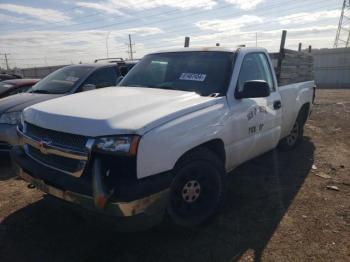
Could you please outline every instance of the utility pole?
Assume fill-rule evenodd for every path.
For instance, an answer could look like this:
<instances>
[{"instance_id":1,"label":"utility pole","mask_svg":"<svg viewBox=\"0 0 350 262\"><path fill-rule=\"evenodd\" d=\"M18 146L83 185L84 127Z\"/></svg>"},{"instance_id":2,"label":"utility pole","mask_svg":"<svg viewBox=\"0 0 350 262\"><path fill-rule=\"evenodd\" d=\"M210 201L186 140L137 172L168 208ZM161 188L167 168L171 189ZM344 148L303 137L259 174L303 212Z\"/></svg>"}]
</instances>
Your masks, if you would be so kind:
<instances>
[{"instance_id":1,"label":"utility pole","mask_svg":"<svg viewBox=\"0 0 350 262\"><path fill-rule=\"evenodd\" d=\"M8 63L7 53L4 54L6 63L7 70L9 70L10 69Z\"/></svg>"},{"instance_id":2,"label":"utility pole","mask_svg":"<svg viewBox=\"0 0 350 262\"><path fill-rule=\"evenodd\" d=\"M276 73L277 79L279 82L280 78L282 65L282 60L284 59L285 55L285 44L286 40L287 32L288 31L284 30L283 29L282 34L280 46L280 49L277 64L277 68Z\"/></svg>"},{"instance_id":3,"label":"utility pole","mask_svg":"<svg viewBox=\"0 0 350 262\"><path fill-rule=\"evenodd\" d=\"M133 59L133 54L136 52L134 51L133 50L133 45L134 45L136 44L132 43L131 36L129 33L129 38L128 49L129 57L132 61Z\"/></svg>"},{"instance_id":4,"label":"utility pole","mask_svg":"<svg viewBox=\"0 0 350 262\"><path fill-rule=\"evenodd\" d=\"M107 35L106 36L106 50L107 60L109 57L109 46L108 42L109 36L111 32L112 31L108 31Z\"/></svg>"},{"instance_id":5,"label":"utility pole","mask_svg":"<svg viewBox=\"0 0 350 262\"><path fill-rule=\"evenodd\" d=\"M298 47L298 51L301 52L302 50L302 43L299 43Z\"/></svg>"},{"instance_id":6,"label":"utility pole","mask_svg":"<svg viewBox=\"0 0 350 262\"><path fill-rule=\"evenodd\" d=\"M342 46L349 47L350 45L350 24L348 23L350 20L350 0L344 0L340 17L337 31L336 36L334 43L334 48L337 48ZM347 20L349 21L344 21Z\"/></svg>"},{"instance_id":7,"label":"utility pole","mask_svg":"<svg viewBox=\"0 0 350 262\"><path fill-rule=\"evenodd\" d=\"M189 47L190 41L190 37L185 36L187 37L185 37L184 47Z\"/></svg>"},{"instance_id":8,"label":"utility pole","mask_svg":"<svg viewBox=\"0 0 350 262\"><path fill-rule=\"evenodd\" d=\"M5 59L6 66L7 70L11 69L9 67L8 61L8 57L7 56L11 54L8 53L4 53L0 55L4 55Z\"/></svg>"}]
</instances>

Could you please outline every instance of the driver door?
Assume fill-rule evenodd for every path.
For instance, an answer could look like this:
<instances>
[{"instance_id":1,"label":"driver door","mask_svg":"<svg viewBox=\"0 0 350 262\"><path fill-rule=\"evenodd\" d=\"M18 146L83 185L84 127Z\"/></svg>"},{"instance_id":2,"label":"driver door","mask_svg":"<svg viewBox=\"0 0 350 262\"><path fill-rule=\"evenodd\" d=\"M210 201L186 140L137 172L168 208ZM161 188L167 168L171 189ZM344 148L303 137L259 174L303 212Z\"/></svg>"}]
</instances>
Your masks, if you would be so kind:
<instances>
[{"instance_id":1,"label":"driver door","mask_svg":"<svg viewBox=\"0 0 350 262\"><path fill-rule=\"evenodd\" d=\"M259 148L257 148L257 134L263 129L264 119L264 113L266 110L267 102L267 98L245 98L241 99L235 99L235 102L230 110L229 125L228 129L232 132L229 152L231 153L230 158L232 162L232 167L236 166L246 161L259 154ZM253 80L260 80L255 54L247 54L243 59L238 78L236 86L236 92L239 92L243 90L245 82Z\"/></svg>"},{"instance_id":2,"label":"driver door","mask_svg":"<svg viewBox=\"0 0 350 262\"><path fill-rule=\"evenodd\" d=\"M234 167L235 166L263 153L273 148L277 145L280 136L281 126L281 110L275 108L276 102L281 100L279 94L276 90L270 64L264 53L248 53L243 59L236 87L236 93L243 90L245 82L256 80L262 80L268 83L271 92L268 97L250 98L236 99L234 105L232 106L229 121L229 129L233 131L230 152Z\"/></svg>"},{"instance_id":3,"label":"driver door","mask_svg":"<svg viewBox=\"0 0 350 262\"><path fill-rule=\"evenodd\" d=\"M262 115L262 128L256 134L256 140L255 145L259 154L266 152L276 147L279 141L281 134L282 110L282 106L280 94L276 90L276 84L273 78L272 67L265 53L255 53L256 61L259 74L259 80L263 80L267 82L270 88L270 95L264 99L264 112Z\"/></svg>"}]
</instances>

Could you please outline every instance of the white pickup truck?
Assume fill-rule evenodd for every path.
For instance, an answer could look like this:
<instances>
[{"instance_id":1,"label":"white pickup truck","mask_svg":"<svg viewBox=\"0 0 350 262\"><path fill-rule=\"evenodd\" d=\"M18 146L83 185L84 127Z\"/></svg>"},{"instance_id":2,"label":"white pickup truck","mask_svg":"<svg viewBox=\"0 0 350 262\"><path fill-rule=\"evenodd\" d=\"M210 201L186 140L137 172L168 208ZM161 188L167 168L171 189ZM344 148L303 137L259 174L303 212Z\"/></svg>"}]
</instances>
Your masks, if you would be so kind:
<instances>
[{"instance_id":1,"label":"white pickup truck","mask_svg":"<svg viewBox=\"0 0 350 262\"><path fill-rule=\"evenodd\" d=\"M275 148L292 149L302 140L304 125L311 111L314 95L314 81L308 81L279 87L269 55L264 48L240 48L235 50L220 48L186 48L178 50L152 53L144 57L127 75L121 82L120 86L91 91L47 101L25 109L18 130L22 144L14 148L11 154L21 177L41 190L56 197L113 217L127 218L151 224L157 223L166 211L175 223L184 226L194 226L206 221L216 213L223 199L226 174L242 163Z\"/></svg>"}]
</instances>

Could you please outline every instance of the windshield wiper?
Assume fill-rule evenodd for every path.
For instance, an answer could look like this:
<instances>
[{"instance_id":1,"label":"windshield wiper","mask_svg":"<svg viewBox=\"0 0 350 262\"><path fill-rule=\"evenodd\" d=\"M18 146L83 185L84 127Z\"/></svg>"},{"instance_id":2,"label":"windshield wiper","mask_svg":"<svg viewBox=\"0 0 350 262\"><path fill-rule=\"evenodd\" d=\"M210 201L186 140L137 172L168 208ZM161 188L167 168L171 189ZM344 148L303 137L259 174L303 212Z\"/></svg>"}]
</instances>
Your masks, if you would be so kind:
<instances>
[{"instance_id":1,"label":"windshield wiper","mask_svg":"<svg viewBox=\"0 0 350 262\"><path fill-rule=\"evenodd\" d=\"M31 93L46 94L51 94L49 91L45 90L34 90L29 93Z\"/></svg>"},{"instance_id":2,"label":"windshield wiper","mask_svg":"<svg viewBox=\"0 0 350 262\"><path fill-rule=\"evenodd\" d=\"M177 90L177 89L171 86L167 85L156 85L152 86L150 85L147 87L154 88L164 89L173 90Z\"/></svg>"}]
</instances>

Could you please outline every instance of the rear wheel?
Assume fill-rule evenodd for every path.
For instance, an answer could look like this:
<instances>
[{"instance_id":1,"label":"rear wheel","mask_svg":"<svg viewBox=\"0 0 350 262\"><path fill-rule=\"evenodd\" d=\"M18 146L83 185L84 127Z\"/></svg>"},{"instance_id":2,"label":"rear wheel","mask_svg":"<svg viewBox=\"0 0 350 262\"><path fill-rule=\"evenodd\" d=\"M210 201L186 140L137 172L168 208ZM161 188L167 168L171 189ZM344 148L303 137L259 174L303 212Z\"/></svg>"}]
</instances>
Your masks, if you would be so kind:
<instances>
[{"instance_id":1,"label":"rear wheel","mask_svg":"<svg viewBox=\"0 0 350 262\"><path fill-rule=\"evenodd\" d=\"M223 179L225 172L223 163L212 151L202 148L193 152L182 160L175 169L175 176L171 185L170 194L170 198L168 208L168 213L173 221L177 224L183 226L195 226L210 220L217 211L223 199L224 192Z\"/></svg>"},{"instance_id":2,"label":"rear wheel","mask_svg":"<svg viewBox=\"0 0 350 262\"><path fill-rule=\"evenodd\" d=\"M278 148L284 151L288 151L293 149L302 141L304 128L304 122L302 119L302 117L300 113L290 132L288 136L287 136L281 140L278 146Z\"/></svg>"}]
</instances>

